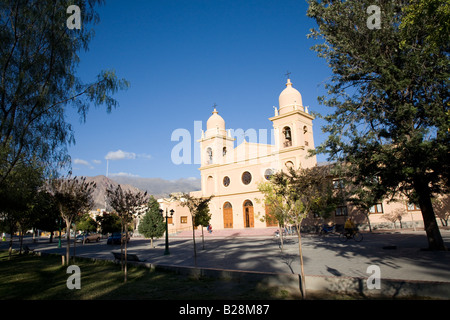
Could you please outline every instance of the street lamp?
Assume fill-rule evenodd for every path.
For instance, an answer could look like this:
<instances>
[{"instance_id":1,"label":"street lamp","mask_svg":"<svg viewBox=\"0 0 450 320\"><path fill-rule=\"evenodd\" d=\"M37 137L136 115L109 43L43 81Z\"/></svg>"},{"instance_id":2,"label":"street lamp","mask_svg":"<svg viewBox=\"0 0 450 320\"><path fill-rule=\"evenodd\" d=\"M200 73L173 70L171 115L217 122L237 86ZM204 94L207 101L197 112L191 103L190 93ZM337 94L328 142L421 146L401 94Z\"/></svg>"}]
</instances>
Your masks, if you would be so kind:
<instances>
[{"instance_id":1,"label":"street lamp","mask_svg":"<svg viewBox=\"0 0 450 320\"><path fill-rule=\"evenodd\" d=\"M59 233L58 248L61 248L61 217L59 217L56 219L57 225L58 223Z\"/></svg>"},{"instance_id":2,"label":"street lamp","mask_svg":"<svg viewBox=\"0 0 450 320\"><path fill-rule=\"evenodd\" d=\"M165 215L166 221L166 235L165 248L164 255L170 255L169 248L168 231L168 211L166 207L166 217ZM173 216L174 212L174 211L172 208L170 211L171 218ZM163 215L163 211L162 209L158 210L160 211L161 215Z\"/></svg>"}]
</instances>

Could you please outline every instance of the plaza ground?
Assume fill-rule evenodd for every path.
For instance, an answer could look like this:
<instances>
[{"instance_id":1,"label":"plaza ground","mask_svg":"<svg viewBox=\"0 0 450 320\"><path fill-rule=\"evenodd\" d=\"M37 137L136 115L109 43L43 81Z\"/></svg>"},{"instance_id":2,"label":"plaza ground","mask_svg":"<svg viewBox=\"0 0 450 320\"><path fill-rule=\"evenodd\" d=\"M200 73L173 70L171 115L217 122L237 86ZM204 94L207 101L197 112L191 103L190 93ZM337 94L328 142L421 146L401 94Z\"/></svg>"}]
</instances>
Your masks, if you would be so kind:
<instances>
[{"instance_id":1,"label":"plaza ground","mask_svg":"<svg viewBox=\"0 0 450 320\"><path fill-rule=\"evenodd\" d=\"M428 246L425 231L399 230L382 232L364 233L364 240L360 243L350 240L344 243L340 242L337 235L319 236L315 234L303 234L302 244L305 274L323 276L368 277L367 268L373 264L381 269L381 277L387 279L450 282L450 251L440 252L422 250ZM197 257L197 267L204 268L296 274L300 273L298 241L296 236L287 236L284 241L283 250L281 250L279 238L273 237L274 228L261 229L221 230L208 234L205 229L205 238L204 245L199 230L196 237ZM195 266L192 230L169 236L169 255L164 255L165 245L164 238L154 241L154 248L150 248L150 240L141 238L132 238L128 245L128 252L137 254L141 260L158 265L187 266ZM120 246L106 244L106 238L97 243L76 244L76 256L110 260L114 259L111 251L120 251ZM61 254L65 254L65 240L62 244L62 248L57 247L57 239L52 243L48 243L48 239L40 239L38 243L32 243L30 238L24 242L35 251ZM450 248L450 230L440 230L446 245ZM2 242L0 249L7 249L8 243ZM18 242L14 240L14 247L18 247Z\"/></svg>"}]
</instances>

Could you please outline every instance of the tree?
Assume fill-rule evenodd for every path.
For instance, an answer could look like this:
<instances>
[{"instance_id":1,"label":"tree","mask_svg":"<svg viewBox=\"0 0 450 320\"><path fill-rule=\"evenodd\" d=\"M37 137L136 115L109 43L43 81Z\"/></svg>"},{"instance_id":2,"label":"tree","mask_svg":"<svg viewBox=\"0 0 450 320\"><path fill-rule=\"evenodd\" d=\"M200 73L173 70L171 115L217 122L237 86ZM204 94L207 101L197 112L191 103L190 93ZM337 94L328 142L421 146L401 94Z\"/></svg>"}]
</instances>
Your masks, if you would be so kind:
<instances>
[{"instance_id":1,"label":"tree","mask_svg":"<svg viewBox=\"0 0 450 320\"><path fill-rule=\"evenodd\" d=\"M119 184L115 189L111 184L107 189L107 197L109 205L115 210L121 221L121 227L122 235L125 233L125 239L128 239L128 228L130 224L136 216L140 216L145 210L145 205L147 202L147 192L134 192L130 190L124 192ZM127 282L127 243L122 236L121 239L121 260L122 268L124 271L124 282Z\"/></svg>"},{"instance_id":2,"label":"tree","mask_svg":"<svg viewBox=\"0 0 450 320\"><path fill-rule=\"evenodd\" d=\"M103 213L103 215L101 216L97 216L96 219L97 223L99 224L101 229L101 233L105 235L106 234L116 232L120 232L121 230L121 223L120 219L118 215L114 213Z\"/></svg>"},{"instance_id":3,"label":"tree","mask_svg":"<svg viewBox=\"0 0 450 320\"><path fill-rule=\"evenodd\" d=\"M33 208L36 205L38 192L43 183L43 168L35 161L27 161L22 159L11 172L9 176L5 180L6 184L0 187L0 218L3 225L11 235L10 242L9 255L11 258L13 234L17 231L20 231L21 248L22 246L23 232L32 227L36 219Z\"/></svg>"},{"instance_id":4,"label":"tree","mask_svg":"<svg viewBox=\"0 0 450 320\"><path fill-rule=\"evenodd\" d=\"M449 112L450 104L448 86L450 76L449 33L427 32L431 30L449 30L448 1L416 0L396 2L382 1L378 3L380 28L369 28L368 8L374 2L369 0L328 1L309 0L308 16L316 21L318 28L311 31L310 37L324 41L313 46L318 55L326 59L333 73L330 82L326 84L329 97L320 97L319 102L334 109L332 113L324 117L329 123L323 128L329 135L326 141L316 149L315 153L328 153L328 160L347 163L348 174L356 184L366 188L376 198L386 197L392 199L398 194L406 195L409 201L420 205L427 236L429 249L445 250L431 201L435 196L449 191L449 166L448 155L450 151ZM376 178L378 183L371 183Z\"/></svg>"},{"instance_id":5,"label":"tree","mask_svg":"<svg viewBox=\"0 0 450 320\"><path fill-rule=\"evenodd\" d=\"M263 202L269 209L270 219L275 219L278 223L279 231L284 229L285 223L289 213L290 207L289 199L287 198L287 194L285 191L285 181L277 179L278 184L271 182L272 181L260 182L257 187L259 191L263 194L263 200L259 199L255 199L258 203ZM283 236L282 230L280 233L280 247L282 251L284 249ZM269 219L266 215L265 219ZM272 175L271 179L274 177Z\"/></svg>"},{"instance_id":6,"label":"tree","mask_svg":"<svg viewBox=\"0 0 450 320\"><path fill-rule=\"evenodd\" d=\"M96 4L103 4L104 0L85 0L63 1L44 0L40 1L0 0L0 181L0 185L4 184L6 179L22 159L36 158L47 164L47 171L60 169L70 163L70 158L67 152L67 145L75 141L71 125L66 122L65 114L66 106L71 105L76 109L81 119L85 119L91 104L97 107L105 104L108 113L119 104L110 95L128 87L129 83L123 79L118 79L113 70L105 70L100 72L95 80L90 83L85 83L75 74L80 60L79 51L87 51L94 33L91 26L99 22L99 16L95 9ZM70 5L77 5L80 9L82 24L81 28L72 30L67 27L68 14L67 10Z\"/></svg>"},{"instance_id":7,"label":"tree","mask_svg":"<svg viewBox=\"0 0 450 320\"><path fill-rule=\"evenodd\" d=\"M165 230L165 223L164 218L161 214L159 210L159 204L156 199L151 195L148 204L148 209L142 220L140 222L138 228L139 233L143 235L147 238L150 238L151 242L151 248L153 248L153 239L158 238L164 235Z\"/></svg>"},{"instance_id":8,"label":"tree","mask_svg":"<svg viewBox=\"0 0 450 320\"><path fill-rule=\"evenodd\" d=\"M77 226L78 230L81 230L87 232L96 232L97 230L97 222L88 214L90 213L86 213L81 216Z\"/></svg>"},{"instance_id":9,"label":"tree","mask_svg":"<svg viewBox=\"0 0 450 320\"><path fill-rule=\"evenodd\" d=\"M58 230L61 217L59 209L53 197L45 188L41 188L36 196L36 202L32 210L36 220L34 223L33 227L50 232L49 242L52 243L54 231Z\"/></svg>"},{"instance_id":10,"label":"tree","mask_svg":"<svg viewBox=\"0 0 450 320\"><path fill-rule=\"evenodd\" d=\"M301 292L304 299L306 296L306 290L304 269L301 238L301 225L304 218L313 213L319 216L327 217L331 211L335 210L337 204L341 201L340 197L335 195L333 191L333 186L330 177L329 167L322 166L316 167L296 170L290 167L287 172L281 171L274 174L270 180L270 186L260 189L267 198L265 198L266 203L273 207L275 213L279 219L295 226L297 231L301 272Z\"/></svg>"},{"instance_id":11,"label":"tree","mask_svg":"<svg viewBox=\"0 0 450 320\"><path fill-rule=\"evenodd\" d=\"M93 193L96 187L95 182L87 182L85 177L78 178L76 177L72 178L68 177L69 178L62 178L52 179L49 183L48 190L52 195L56 204L57 204L60 214L66 225L67 242L66 253L66 264L69 264L70 254L70 232L72 223L89 210L90 210L93 204Z\"/></svg>"},{"instance_id":12,"label":"tree","mask_svg":"<svg viewBox=\"0 0 450 320\"><path fill-rule=\"evenodd\" d=\"M179 201L181 206L188 207L191 214L192 222L193 237L194 253L194 261L195 267L197 264L197 255L195 238L196 218L199 214L200 216L205 209L205 208L209 206L209 203L213 196L205 197L195 197L190 195L186 193L182 193L181 196L174 195L170 195L175 201Z\"/></svg>"},{"instance_id":13,"label":"tree","mask_svg":"<svg viewBox=\"0 0 450 320\"><path fill-rule=\"evenodd\" d=\"M202 242L203 250L205 249L204 236L204 227L209 225L210 224L211 216L212 216L209 209L209 201L207 202L201 202L197 210L197 212L195 216L194 223L195 227L201 226L202 228Z\"/></svg>"}]
</instances>

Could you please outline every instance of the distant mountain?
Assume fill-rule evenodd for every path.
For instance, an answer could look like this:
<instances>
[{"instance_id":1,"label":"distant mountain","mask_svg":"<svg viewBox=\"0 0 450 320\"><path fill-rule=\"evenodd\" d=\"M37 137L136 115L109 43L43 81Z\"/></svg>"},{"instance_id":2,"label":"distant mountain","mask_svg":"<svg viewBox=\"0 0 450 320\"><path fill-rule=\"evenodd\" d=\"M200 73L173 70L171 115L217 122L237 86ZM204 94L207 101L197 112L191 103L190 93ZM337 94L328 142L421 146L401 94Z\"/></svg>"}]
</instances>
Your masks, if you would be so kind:
<instances>
[{"instance_id":1,"label":"distant mountain","mask_svg":"<svg viewBox=\"0 0 450 320\"><path fill-rule=\"evenodd\" d=\"M147 192L152 195L156 198L167 197L170 193L179 192L188 192L201 190L201 186L200 179L190 178L186 179L170 180L166 180L159 178L144 178L124 176L114 176L109 178L121 184L127 184L135 187L139 189Z\"/></svg>"},{"instance_id":2,"label":"distant mountain","mask_svg":"<svg viewBox=\"0 0 450 320\"><path fill-rule=\"evenodd\" d=\"M108 187L113 186L113 188L118 187L119 183L103 175L92 177L86 177L86 181L89 182L94 181L96 184L96 188L93 194L94 201L94 205L93 210L100 209L104 209L106 205L106 191ZM121 184L121 188L125 191L131 190L135 192L142 191L137 188L131 185Z\"/></svg>"},{"instance_id":3,"label":"distant mountain","mask_svg":"<svg viewBox=\"0 0 450 320\"><path fill-rule=\"evenodd\" d=\"M96 184L96 189L93 194L94 198L94 210L105 208L106 200L106 189L111 185L116 188L120 184L124 191L131 190L136 192L141 191L147 191L147 193L152 195L156 198L167 197L170 193L181 192L188 192L200 190L201 186L199 179L190 179L166 180L159 178L145 178L122 176L107 177L103 175L92 177L86 177L87 182L94 181Z\"/></svg>"}]
</instances>

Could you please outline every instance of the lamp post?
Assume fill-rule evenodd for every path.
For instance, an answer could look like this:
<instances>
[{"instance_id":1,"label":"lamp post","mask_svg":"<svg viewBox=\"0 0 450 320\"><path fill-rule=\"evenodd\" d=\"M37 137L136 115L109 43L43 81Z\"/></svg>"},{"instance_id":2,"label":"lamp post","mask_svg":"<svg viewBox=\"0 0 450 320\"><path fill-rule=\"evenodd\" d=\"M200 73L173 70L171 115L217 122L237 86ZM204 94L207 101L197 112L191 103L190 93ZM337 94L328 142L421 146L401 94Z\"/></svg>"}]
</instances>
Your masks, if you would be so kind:
<instances>
[{"instance_id":1,"label":"lamp post","mask_svg":"<svg viewBox=\"0 0 450 320\"><path fill-rule=\"evenodd\" d=\"M59 216L56 221L58 225L59 231L59 237L58 244L58 248L61 248L61 219Z\"/></svg>"},{"instance_id":2,"label":"lamp post","mask_svg":"<svg viewBox=\"0 0 450 320\"><path fill-rule=\"evenodd\" d=\"M164 255L170 255L169 248L168 231L168 211L166 207L166 217L165 215L166 223L166 235L165 248ZM171 218L173 216L174 212L174 211L172 208L170 211ZM159 210L162 216L163 213L163 211L162 209Z\"/></svg>"}]
</instances>

